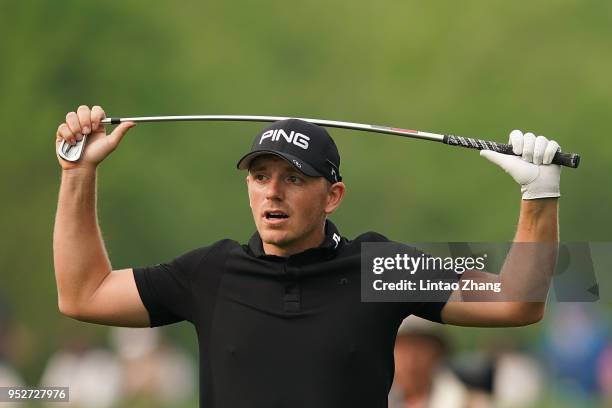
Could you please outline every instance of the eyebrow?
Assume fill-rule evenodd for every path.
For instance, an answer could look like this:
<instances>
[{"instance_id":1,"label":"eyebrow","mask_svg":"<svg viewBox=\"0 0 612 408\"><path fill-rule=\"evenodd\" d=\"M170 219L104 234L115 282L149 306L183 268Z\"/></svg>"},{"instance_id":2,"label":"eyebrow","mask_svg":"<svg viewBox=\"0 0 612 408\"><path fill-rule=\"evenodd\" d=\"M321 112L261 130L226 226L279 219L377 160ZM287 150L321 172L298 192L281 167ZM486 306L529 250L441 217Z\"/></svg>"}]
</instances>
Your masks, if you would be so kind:
<instances>
[{"instance_id":1,"label":"eyebrow","mask_svg":"<svg viewBox=\"0 0 612 408\"><path fill-rule=\"evenodd\" d=\"M267 166L259 164L261 165L254 166L250 166L248 169L249 172L254 171L266 170L265 169L266 167Z\"/></svg>"}]
</instances>

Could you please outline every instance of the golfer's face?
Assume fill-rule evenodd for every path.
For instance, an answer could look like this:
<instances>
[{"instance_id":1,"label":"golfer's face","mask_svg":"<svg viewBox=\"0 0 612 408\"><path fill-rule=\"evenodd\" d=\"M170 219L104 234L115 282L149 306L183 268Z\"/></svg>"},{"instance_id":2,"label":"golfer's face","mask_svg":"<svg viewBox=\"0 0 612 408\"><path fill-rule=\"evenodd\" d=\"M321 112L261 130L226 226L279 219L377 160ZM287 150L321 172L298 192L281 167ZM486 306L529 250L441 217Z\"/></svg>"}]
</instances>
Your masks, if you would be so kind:
<instances>
[{"instance_id":1,"label":"golfer's face","mask_svg":"<svg viewBox=\"0 0 612 408\"><path fill-rule=\"evenodd\" d=\"M247 181L250 204L256 225L263 242L284 249L307 247L320 245L321 231L325 218L325 207L328 197L328 183L321 177L309 177L300 172L285 160L273 155L264 155L254 160L250 167Z\"/></svg>"}]
</instances>

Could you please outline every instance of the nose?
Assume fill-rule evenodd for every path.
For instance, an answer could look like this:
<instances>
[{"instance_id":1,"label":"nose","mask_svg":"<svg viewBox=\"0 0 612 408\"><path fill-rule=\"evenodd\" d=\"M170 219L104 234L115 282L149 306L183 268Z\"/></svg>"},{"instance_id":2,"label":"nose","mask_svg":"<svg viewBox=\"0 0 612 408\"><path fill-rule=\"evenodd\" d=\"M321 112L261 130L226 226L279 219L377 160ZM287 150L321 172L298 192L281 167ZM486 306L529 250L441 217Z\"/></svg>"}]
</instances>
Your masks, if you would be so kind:
<instances>
[{"instance_id":1,"label":"nose","mask_svg":"<svg viewBox=\"0 0 612 408\"><path fill-rule=\"evenodd\" d=\"M271 177L270 181L266 184L266 199L273 200L283 200L284 196L284 189L282 181L280 177Z\"/></svg>"}]
</instances>

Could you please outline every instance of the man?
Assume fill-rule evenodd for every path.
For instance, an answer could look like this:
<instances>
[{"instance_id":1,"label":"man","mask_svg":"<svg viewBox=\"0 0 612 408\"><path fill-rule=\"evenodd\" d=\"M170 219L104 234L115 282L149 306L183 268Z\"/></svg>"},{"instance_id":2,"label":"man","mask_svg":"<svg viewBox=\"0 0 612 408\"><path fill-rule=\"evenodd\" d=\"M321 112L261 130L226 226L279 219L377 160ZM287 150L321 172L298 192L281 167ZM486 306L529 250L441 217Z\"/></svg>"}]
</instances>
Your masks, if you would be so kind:
<instances>
[{"instance_id":1,"label":"man","mask_svg":"<svg viewBox=\"0 0 612 408\"><path fill-rule=\"evenodd\" d=\"M71 163L59 159L62 175L54 235L54 258L60 312L73 318L99 324L140 327L157 326L187 320L194 325L199 339L201 407L385 407L393 376L393 348L396 332L403 318L412 314L434 321L470 326L520 326L541 320L545 302L491 302L485 307L479 302L419 302L367 303L360 300L360 254L362 242L388 242L384 236L370 232L348 241L327 218L338 208L346 191L340 175L340 158L333 140L323 128L295 119L274 123L255 137L251 151L238 162L238 168L249 170L246 179L249 201L257 230L246 246L227 239L187 253L167 263L145 268L132 268L113 271L101 238L96 215L96 167L116 148L133 123L122 123L108 136L100 122L106 115L100 106L80 106L76 112L69 112L56 133L56 149L63 139L73 144L88 134L88 145L80 161ZM559 167L549 164L559 145L552 141L516 131L510 135L514 150L521 158L482 152L489 159L499 164L522 184L523 197L515 242L557 242L557 198L559 194ZM533 255L533 262L503 271L499 277L471 276L476 279L499 279L504 283L527 281L554 263L555 252ZM461 292L445 293L445 299L462 300ZM525 257L510 253L511 261Z\"/></svg>"},{"instance_id":2,"label":"man","mask_svg":"<svg viewBox=\"0 0 612 408\"><path fill-rule=\"evenodd\" d=\"M402 323L398 329L394 351L395 361L395 373L393 385L389 397L389 408L408 408L486 407L491 406L490 398L486 393L471 389L458 378L448 366L449 346L448 340L442 331L440 325L414 316L408 316Z\"/></svg>"}]
</instances>

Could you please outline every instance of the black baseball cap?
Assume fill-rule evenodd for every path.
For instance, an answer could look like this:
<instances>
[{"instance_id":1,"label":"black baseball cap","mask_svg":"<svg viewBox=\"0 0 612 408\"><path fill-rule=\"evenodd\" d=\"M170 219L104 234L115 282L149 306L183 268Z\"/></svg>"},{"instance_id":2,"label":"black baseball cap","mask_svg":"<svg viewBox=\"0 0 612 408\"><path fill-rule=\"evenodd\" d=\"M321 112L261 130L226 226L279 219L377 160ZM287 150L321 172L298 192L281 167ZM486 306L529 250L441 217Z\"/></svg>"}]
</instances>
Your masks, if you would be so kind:
<instances>
[{"instance_id":1,"label":"black baseball cap","mask_svg":"<svg viewBox=\"0 0 612 408\"><path fill-rule=\"evenodd\" d=\"M339 173L340 160L338 150L332 138L323 127L298 119L286 119L273 123L257 134L249 152L240 159L237 164L237 169L248 169L252 160L261 155L272 154L281 157L290 163L305 175L316 177L323 177L332 183L343 180Z\"/></svg>"}]
</instances>

